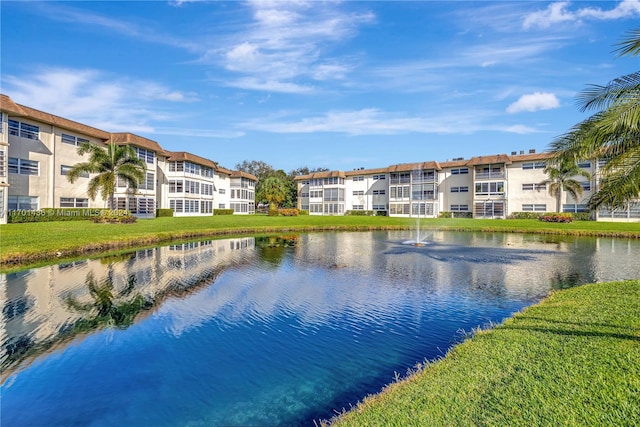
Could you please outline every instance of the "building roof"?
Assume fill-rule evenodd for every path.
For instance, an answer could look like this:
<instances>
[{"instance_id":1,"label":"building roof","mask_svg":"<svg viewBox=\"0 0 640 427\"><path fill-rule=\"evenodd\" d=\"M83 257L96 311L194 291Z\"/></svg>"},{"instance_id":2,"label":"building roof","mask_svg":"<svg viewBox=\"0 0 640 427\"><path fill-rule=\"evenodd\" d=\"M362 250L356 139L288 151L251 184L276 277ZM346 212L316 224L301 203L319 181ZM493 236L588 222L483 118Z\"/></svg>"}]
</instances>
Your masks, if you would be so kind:
<instances>
[{"instance_id":1,"label":"building roof","mask_svg":"<svg viewBox=\"0 0 640 427\"><path fill-rule=\"evenodd\" d=\"M542 152L538 153L532 153L516 155L511 155L510 157L513 163L514 162L532 161L537 160L545 160L554 157L554 153L548 152Z\"/></svg>"},{"instance_id":2,"label":"building roof","mask_svg":"<svg viewBox=\"0 0 640 427\"><path fill-rule=\"evenodd\" d=\"M240 178L238 177L249 179L257 182L258 178L255 176L246 172L240 171L231 171L231 177L234 178Z\"/></svg>"},{"instance_id":3,"label":"building roof","mask_svg":"<svg viewBox=\"0 0 640 427\"><path fill-rule=\"evenodd\" d=\"M430 161L426 162L422 162L412 163L399 164L390 166L386 169L390 172L394 172L413 171L433 169L438 170L442 169L439 163L435 161Z\"/></svg>"},{"instance_id":4,"label":"building roof","mask_svg":"<svg viewBox=\"0 0 640 427\"><path fill-rule=\"evenodd\" d=\"M67 119L29 107L15 103L11 98L5 95L0 95L0 109L7 112L14 117L22 117L31 118L44 123L51 124L60 128L80 133L84 135L104 140L108 140L110 136L108 132L86 125Z\"/></svg>"},{"instance_id":5,"label":"building roof","mask_svg":"<svg viewBox=\"0 0 640 427\"><path fill-rule=\"evenodd\" d=\"M167 154L157 142L134 134L127 132L120 133L111 133L110 136L111 141L117 144L122 145L133 145L144 148L149 150L154 151L158 154L163 155Z\"/></svg>"},{"instance_id":6,"label":"building roof","mask_svg":"<svg viewBox=\"0 0 640 427\"><path fill-rule=\"evenodd\" d=\"M216 163L208 159L186 152L166 152L168 162L169 161L187 161L196 164L209 167L215 169L219 169Z\"/></svg>"},{"instance_id":7,"label":"building roof","mask_svg":"<svg viewBox=\"0 0 640 427\"><path fill-rule=\"evenodd\" d=\"M466 166L472 166L490 164L499 164L501 163L506 164L510 164L512 163L511 159L508 155L504 154L497 154L499 155L480 156L476 156L467 161Z\"/></svg>"},{"instance_id":8,"label":"building roof","mask_svg":"<svg viewBox=\"0 0 640 427\"><path fill-rule=\"evenodd\" d=\"M386 173L388 172L388 167L383 167L385 168L363 169L358 169L351 171L346 171L345 174L346 177L375 174Z\"/></svg>"}]
</instances>

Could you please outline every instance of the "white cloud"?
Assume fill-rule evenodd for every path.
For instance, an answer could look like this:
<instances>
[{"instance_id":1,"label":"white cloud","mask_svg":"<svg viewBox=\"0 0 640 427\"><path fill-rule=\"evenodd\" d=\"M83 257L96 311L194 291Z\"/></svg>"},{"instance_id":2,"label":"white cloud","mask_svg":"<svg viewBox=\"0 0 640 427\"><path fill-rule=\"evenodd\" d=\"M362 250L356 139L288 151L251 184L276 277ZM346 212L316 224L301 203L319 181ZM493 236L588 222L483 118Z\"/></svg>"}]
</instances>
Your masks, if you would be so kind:
<instances>
[{"instance_id":1,"label":"white cloud","mask_svg":"<svg viewBox=\"0 0 640 427\"><path fill-rule=\"evenodd\" d=\"M570 2L566 1L551 3L546 9L531 13L524 17L523 28L528 29L533 27L546 28L565 22L578 22L585 18L596 20L608 20L628 18L636 16L640 16L640 0L622 0L615 8L608 10L603 10L600 8L589 7L578 9L574 11L569 10Z\"/></svg>"},{"instance_id":2,"label":"white cloud","mask_svg":"<svg viewBox=\"0 0 640 427\"><path fill-rule=\"evenodd\" d=\"M238 28L235 34L228 37L226 47L209 49L201 58L202 63L212 62L242 76L229 82L230 86L256 90L281 91L287 93L310 93L309 86L305 81L319 81L344 79L351 68L345 65L349 61L331 57L327 54L335 46L354 35L360 25L373 21L373 15L369 13L349 13L343 11L332 2L310 2L254 1L247 4L251 7L252 21L248 25Z\"/></svg>"},{"instance_id":3,"label":"white cloud","mask_svg":"<svg viewBox=\"0 0 640 427\"><path fill-rule=\"evenodd\" d=\"M560 106L559 101L555 94L546 92L533 92L535 93L522 95L517 101L509 105L506 110L509 113L516 113L525 111L532 112L557 108Z\"/></svg>"},{"instance_id":4,"label":"white cloud","mask_svg":"<svg viewBox=\"0 0 640 427\"><path fill-rule=\"evenodd\" d=\"M49 68L19 78L14 76L2 76L3 90L17 102L40 110L53 112L57 115L109 131L153 132L153 122L174 120L176 115L169 112L163 112L163 105L158 101L164 101L170 104L197 101L195 95L174 90L155 82L129 79L111 76L96 70L82 69Z\"/></svg>"},{"instance_id":5,"label":"white cloud","mask_svg":"<svg viewBox=\"0 0 640 427\"><path fill-rule=\"evenodd\" d=\"M287 113L278 113L273 116L244 122L236 125L240 128L250 130L284 134L293 133L314 133L318 132L341 133L354 136L361 135L388 135L414 133L433 134L469 134L482 131L495 131L521 134L539 132L538 130L522 125L506 125L487 123L492 119L480 111L458 111L454 114L430 114L426 117L406 115L399 113L387 112L372 108L357 110L330 111L320 115L289 120L283 118Z\"/></svg>"}]
</instances>

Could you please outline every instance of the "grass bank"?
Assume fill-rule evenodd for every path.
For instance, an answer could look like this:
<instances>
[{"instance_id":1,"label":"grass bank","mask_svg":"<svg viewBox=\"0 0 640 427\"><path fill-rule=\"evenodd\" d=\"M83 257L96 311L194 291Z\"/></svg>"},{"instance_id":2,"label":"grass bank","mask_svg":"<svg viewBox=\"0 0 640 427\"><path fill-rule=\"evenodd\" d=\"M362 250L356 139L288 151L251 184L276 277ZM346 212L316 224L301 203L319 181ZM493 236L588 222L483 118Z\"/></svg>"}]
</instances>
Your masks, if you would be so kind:
<instances>
[{"instance_id":1,"label":"grass bank","mask_svg":"<svg viewBox=\"0 0 640 427\"><path fill-rule=\"evenodd\" d=\"M640 301L640 280L593 284L554 293L542 302L526 309L492 330L480 332L454 348L442 359L426 366L408 379L391 385L379 394L369 397L355 408L333 421L332 427L367 426L559 426L640 426Z\"/></svg>"},{"instance_id":2,"label":"grass bank","mask_svg":"<svg viewBox=\"0 0 640 427\"><path fill-rule=\"evenodd\" d=\"M259 215L243 216L221 216L206 217L178 217L141 220L134 224L95 224L89 221L52 222L38 223L9 224L0 226L0 264L3 268L56 259L83 256L126 248L139 247L195 238L243 233L262 233L286 231L343 230L405 229L414 228L417 220L408 218L343 216L329 217L321 216L271 217ZM640 234L640 223L575 222L567 224L545 223L534 220L431 219L421 219L421 227L432 229L470 231L493 231L571 235L585 235L639 238Z\"/></svg>"}]
</instances>

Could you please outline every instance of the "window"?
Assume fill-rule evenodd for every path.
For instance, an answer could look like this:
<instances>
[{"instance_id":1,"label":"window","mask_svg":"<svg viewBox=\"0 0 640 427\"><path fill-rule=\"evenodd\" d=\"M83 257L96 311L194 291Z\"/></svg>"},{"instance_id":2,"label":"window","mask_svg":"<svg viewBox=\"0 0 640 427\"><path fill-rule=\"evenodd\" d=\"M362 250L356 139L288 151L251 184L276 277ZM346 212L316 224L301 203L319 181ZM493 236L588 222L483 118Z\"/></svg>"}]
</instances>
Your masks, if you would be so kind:
<instances>
[{"instance_id":1,"label":"window","mask_svg":"<svg viewBox=\"0 0 640 427\"><path fill-rule=\"evenodd\" d=\"M39 210L39 198L36 196L26 196L8 195L8 210Z\"/></svg>"},{"instance_id":2,"label":"window","mask_svg":"<svg viewBox=\"0 0 640 427\"><path fill-rule=\"evenodd\" d=\"M29 124L9 119L8 121L9 133L11 135L17 136L29 139L37 140L39 137L39 127Z\"/></svg>"},{"instance_id":3,"label":"window","mask_svg":"<svg viewBox=\"0 0 640 427\"><path fill-rule=\"evenodd\" d=\"M590 168L591 166L591 162L589 161L578 161L577 164L578 167L581 168Z\"/></svg>"},{"instance_id":4,"label":"window","mask_svg":"<svg viewBox=\"0 0 640 427\"><path fill-rule=\"evenodd\" d=\"M586 204L563 204L562 211L565 212L579 213L582 212L589 212L588 205Z\"/></svg>"},{"instance_id":5,"label":"window","mask_svg":"<svg viewBox=\"0 0 640 427\"><path fill-rule=\"evenodd\" d=\"M540 162L531 162L523 163L522 165L522 169L524 170L537 169L544 169L546 166L546 162L542 161Z\"/></svg>"},{"instance_id":6,"label":"window","mask_svg":"<svg viewBox=\"0 0 640 427\"><path fill-rule=\"evenodd\" d=\"M12 173L24 175L32 175L39 176L39 162L25 159L13 158L9 157L8 165L8 169L9 173Z\"/></svg>"},{"instance_id":7,"label":"window","mask_svg":"<svg viewBox=\"0 0 640 427\"><path fill-rule=\"evenodd\" d=\"M5 150L0 147L0 177L6 177L7 171L6 167L5 166L5 161L6 157L5 154ZM2 114L1 112L0 115Z\"/></svg>"},{"instance_id":8,"label":"window","mask_svg":"<svg viewBox=\"0 0 640 427\"><path fill-rule=\"evenodd\" d=\"M389 214L391 215L395 214L402 215L408 215L410 212L410 204L406 203L393 203L389 205Z\"/></svg>"},{"instance_id":9,"label":"window","mask_svg":"<svg viewBox=\"0 0 640 427\"><path fill-rule=\"evenodd\" d=\"M479 217L504 217L504 202L489 202L481 202L475 203L474 210L474 216Z\"/></svg>"},{"instance_id":10,"label":"window","mask_svg":"<svg viewBox=\"0 0 640 427\"><path fill-rule=\"evenodd\" d=\"M354 178L353 176L353 180L354 182L357 181L364 181L364 176L355 176Z\"/></svg>"},{"instance_id":11,"label":"window","mask_svg":"<svg viewBox=\"0 0 640 427\"><path fill-rule=\"evenodd\" d=\"M88 143L90 141L89 140L72 135L68 134L62 133L61 136L62 143L70 144L71 145L78 146L84 143Z\"/></svg>"},{"instance_id":12,"label":"window","mask_svg":"<svg viewBox=\"0 0 640 427\"><path fill-rule=\"evenodd\" d=\"M152 173L147 172L146 175L145 180L141 183L138 186L139 189L154 190L155 186L155 177L153 173Z\"/></svg>"},{"instance_id":13,"label":"window","mask_svg":"<svg viewBox=\"0 0 640 427\"><path fill-rule=\"evenodd\" d=\"M407 173L392 173L390 176L391 184L395 184L410 183L411 175L408 171Z\"/></svg>"},{"instance_id":14,"label":"window","mask_svg":"<svg viewBox=\"0 0 640 427\"><path fill-rule=\"evenodd\" d=\"M213 211L213 201L202 200L201 202L200 213L207 214L212 213Z\"/></svg>"},{"instance_id":15,"label":"window","mask_svg":"<svg viewBox=\"0 0 640 427\"><path fill-rule=\"evenodd\" d=\"M155 156L155 152L138 147L134 148L138 157L143 160L147 163L153 164L154 162Z\"/></svg>"},{"instance_id":16,"label":"window","mask_svg":"<svg viewBox=\"0 0 640 427\"><path fill-rule=\"evenodd\" d=\"M170 200L170 207L174 212L179 213L183 212L183 200Z\"/></svg>"},{"instance_id":17,"label":"window","mask_svg":"<svg viewBox=\"0 0 640 427\"><path fill-rule=\"evenodd\" d=\"M64 176L68 175L72 168L72 166L65 165L61 165L61 167L60 174ZM84 178L88 178L89 176L90 175L86 172L84 172L80 174L80 177Z\"/></svg>"},{"instance_id":18,"label":"window","mask_svg":"<svg viewBox=\"0 0 640 427\"><path fill-rule=\"evenodd\" d=\"M466 204L454 204L450 205L450 211L454 212L467 211L469 210L469 206Z\"/></svg>"},{"instance_id":19,"label":"window","mask_svg":"<svg viewBox=\"0 0 640 427\"><path fill-rule=\"evenodd\" d=\"M181 180L170 180L169 183L169 193L182 193L183 191L183 181Z\"/></svg>"},{"instance_id":20,"label":"window","mask_svg":"<svg viewBox=\"0 0 640 427\"><path fill-rule=\"evenodd\" d=\"M201 194L205 195L209 195L209 196L213 195L213 185L211 184L201 183Z\"/></svg>"},{"instance_id":21,"label":"window","mask_svg":"<svg viewBox=\"0 0 640 427\"><path fill-rule=\"evenodd\" d=\"M525 212L545 212L547 211L546 204L523 204L522 207L522 211Z\"/></svg>"},{"instance_id":22,"label":"window","mask_svg":"<svg viewBox=\"0 0 640 427\"><path fill-rule=\"evenodd\" d=\"M454 193L467 192L469 191L469 187L467 186L453 186L455 187L451 187L451 192Z\"/></svg>"},{"instance_id":23,"label":"window","mask_svg":"<svg viewBox=\"0 0 640 427\"><path fill-rule=\"evenodd\" d=\"M221 209L225 209L226 205L225 203L219 203L218 208Z\"/></svg>"},{"instance_id":24,"label":"window","mask_svg":"<svg viewBox=\"0 0 640 427\"><path fill-rule=\"evenodd\" d=\"M364 210L364 205L353 205L352 209L355 210Z\"/></svg>"},{"instance_id":25,"label":"window","mask_svg":"<svg viewBox=\"0 0 640 427\"><path fill-rule=\"evenodd\" d=\"M583 190L584 191L591 191L591 183L589 182L582 182L580 183Z\"/></svg>"},{"instance_id":26,"label":"window","mask_svg":"<svg viewBox=\"0 0 640 427\"><path fill-rule=\"evenodd\" d=\"M226 189L224 189L222 188L218 190L220 195L225 194L226 194Z\"/></svg>"},{"instance_id":27,"label":"window","mask_svg":"<svg viewBox=\"0 0 640 427\"><path fill-rule=\"evenodd\" d=\"M386 194L386 190L382 189L383 190L373 190L373 195L384 195Z\"/></svg>"},{"instance_id":28,"label":"window","mask_svg":"<svg viewBox=\"0 0 640 427\"><path fill-rule=\"evenodd\" d=\"M310 181L309 183L309 180L302 180L301 183L303 185L309 185Z\"/></svg>"},{"instance_id":29,"label":"window","mask_svg":"<svg viewBox=\"0 0 640 427\"><path fill-rule=\"evenodd\" d=\"M185 180L185 193L194 194L200 194L200 183L195 181Z\"/></svg>"},{"instance_id":30,"label":"window","mask_svg":"<svg viewBox=\"0 0 640 427\"><path fill-rule=\"evenodd\" d=\"M364 195L364 191L362 190L354 190L353 193L354 196Z\"/></svg>"},{"instance_id":31,"label":"window","mask_svg":"<svg viewBox=\"0 0 640 427\"><path fill-rule=\"evenodd\" d=\"M344 201L344 189L340 188L330 188L324 190L324 194L323 199L325 201ZM334 213L336 212L332 212L330 213ZM326 214L326 209L325 212Z\"/></svg>"},{"instance_id":32,"label":"window","mask_svg":"<svg viewBox=\"0 0 640 427\"><path fill-rule=\"evenodd\" d=\"M183 172L184 170L184 163L181 161L175 161L169 163L169 171L172 172Z\"/></svg>"},{"instance_id":33,"label":"window","mask_svg":"<svg viewBox=\"0 0 640 427\"><path fill-rule=\"evenodd\" d=\"M467 168L456 168L451 170L451 174L454 175L463 174L467 174L469 173L469 169Z\"/></svg>"},{"instance_id":34,"label":"window","mask_svg":"<svg viewBox=\"0 0 640 427\"><path fill-rule=\"evenodd\" d=\"M374 211L385 211L386 209L386 205L382 204L377 204L379 205L374 204L372 207Z\"/></svg>"},{"instance_id":35,"label":"window","mask_svg":"<svg viewBox=\"0 0 640 427\"><path fill-rule=\"evenodd\" d=\"M544 183L538 183L540 184L534 183L529 183L527 184L522 184L522 190L525 191L539 191L546 190L546 184Z\"/></svg>"},{"instance_id":36,"label":"window","mask_svg":"<svg viewBox=\"0 0 640 427\"><path fill-rule=\"evenodd\" d=\"M380 174L382 175L373 175L373 179L376 180L382 180L386 179L386 175L384 174Z\"/></svg>"},{"instance_id":37,"label":"window","mask_svg":"<svg viewBox=\"0 0 640 427\"><path fill-rule=\"evenodd\" d=\"M89 202L87 198L74 198L60 197L60 208L85 208L89 207Z\"/></svg>"},{"instance_id":38,"label":"window","mask_svg":"<svg viewBox=\"0 0 640 427\"><path fill-rule=\"evenodd\" d=\"M504 182L486 182L482 183L475 183L475 191L476 195L504 195Z\"/></svg>"},{"instance_id":39,"label":"window","mask_svg":"<svg viewBox=\"0 0 640 427\"><path fill-rule=\"evenodd\" d=\"M324 178L324 185L343 184L344 184L344 178L335 177L331 177L329 178Z\"/></svg>"},{"instance_id":40,"label":"window","mask_svg":"<svg viewBox=\"0 0 640 427\"><path fill-rule=\"evenodd\" d=\"M204 177L212 178L213 176L213 169L209 167L202 166L201 169L201 175Z\"/></svg>"}]
</instances>

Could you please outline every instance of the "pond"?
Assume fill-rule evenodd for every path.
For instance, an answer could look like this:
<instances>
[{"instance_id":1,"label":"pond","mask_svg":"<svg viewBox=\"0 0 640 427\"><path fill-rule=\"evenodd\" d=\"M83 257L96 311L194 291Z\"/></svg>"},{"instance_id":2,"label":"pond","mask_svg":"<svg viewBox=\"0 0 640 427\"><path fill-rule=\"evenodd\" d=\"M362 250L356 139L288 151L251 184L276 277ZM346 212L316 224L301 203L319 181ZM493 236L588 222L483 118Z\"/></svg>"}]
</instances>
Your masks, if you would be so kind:
<instances>
[{"instance_id":1,"label":"pond","mask_svg":"<svg viewBox=\"0 0 640 427\"><path fill-rule=\"evenodd\" d=\"M439 358L475 328L497 323L546 296L550 291L590 282L640 278L640 242L626 239L586 238L490 233L426 232L424 247L402 244L411 237L408 231L299 234L201 241L142 250L115 257L80 261L0 275L2 318L2 407L0 424L10 426L282 426L313 425L314 420L327 419L389 383L423 361Z\"/></svg>"}]
</instances>

